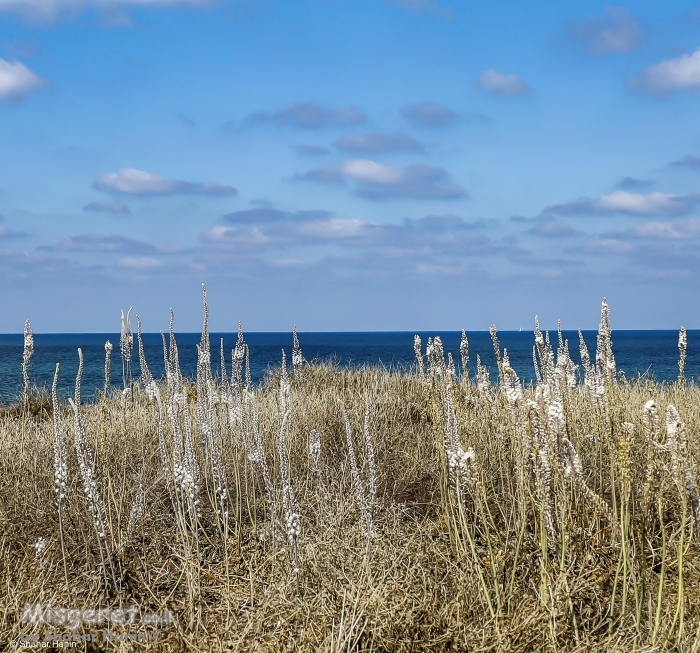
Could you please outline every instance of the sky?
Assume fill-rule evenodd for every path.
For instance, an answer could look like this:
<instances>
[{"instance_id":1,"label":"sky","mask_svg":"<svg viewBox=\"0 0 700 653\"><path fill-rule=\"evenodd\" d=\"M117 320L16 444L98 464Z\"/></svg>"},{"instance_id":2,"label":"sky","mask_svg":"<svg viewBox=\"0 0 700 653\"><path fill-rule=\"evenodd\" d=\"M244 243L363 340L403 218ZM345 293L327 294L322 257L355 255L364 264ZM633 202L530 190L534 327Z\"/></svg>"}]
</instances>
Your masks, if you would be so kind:
<instances>
[{"instance_id":1,"label":"sky","mask_svg":"<svg viewBox=\"0 0 700 653\"><path fill-rule=\"evenodd\" d=\"M27 317L36 332L116 332L121 310L133 305L147 332L166 328L171 307L179 330L194 331L201 327L201 283L207 284L213 330L233 331L240 319L248 331L334 331L381 330L530 329L537 313L544 328L596 328L603 296L611 304L613 329L700 328L700 15L693 2L604 4L568 0L482 3L437 0L0 0L0 332L20 332Z\"/></svg>"}]
</instances>

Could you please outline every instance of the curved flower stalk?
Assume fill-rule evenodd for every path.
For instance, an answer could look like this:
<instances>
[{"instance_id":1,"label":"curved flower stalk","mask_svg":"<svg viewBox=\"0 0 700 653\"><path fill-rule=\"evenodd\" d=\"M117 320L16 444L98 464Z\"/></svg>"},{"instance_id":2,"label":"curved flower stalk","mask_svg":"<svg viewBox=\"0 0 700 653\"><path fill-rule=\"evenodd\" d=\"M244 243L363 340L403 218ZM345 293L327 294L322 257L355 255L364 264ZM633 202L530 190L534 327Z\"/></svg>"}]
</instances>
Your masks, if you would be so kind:
<instances>
[{"instance_id":1,"label":"curved flower stalk","mask_svg":"<svg viewBox=\"0 0 700 653\"><path fill-rule=\"evenodd\" d=\"M251 435L246 437L246 442L250 441L250 451L248 455L249 460L255 464L259 465L263 478L266 494L266 498L270 514L270 523L273 543L275 539L276 527L276 518L275 495L274 489L261 437L256 399L254 394L249 392L245 391L243 395L243 408L250 412L251 416L250 422L252 431Z\"/></svg>"},{"instance_id":2,"label":"curved flower stalk","mask_svg":"<svg viewBox=\"0 0 700 653\"><path fill-rule=\"evenodd\" d=\"M535 485L541 508L541 513L546 531L548 550L557 550L557 530L554 511L552 485L552 473L550 461L550 451L549 440L541 427L538 403L528 400L527 407L532 434L532 438L536 447L534 454Z\"/></svg>"},{"instance_id":3,"label":"curved flower stalk","mask_svg":"<svg viewBox=\"0 0 700 653\"><path fill-rule=\"evenodd\" d=\"M304 364L304 360L298 337L296 323L293 327L293 340L292 361L293 373L298 374L301 370Z\"/></svg>"},{"instance_id":4,"label":"curved flower stalk","mask_svg":"<svg viewBox=\"0 0 700 653\"><path fill-rule=\"evenodd\" d=\"M129 307L126 317L122 309L121 314L120 352L121 353L123 381L124 388L130 387L132 382L132 372L131 367L132 363L133 343L133 332L130 320L130 315L133 307Z\"/></svg>"},{"instance_id":5,"label":"curved flower stalk","mask_svg":"<svg viewBox=\"0 0 700 653\"><path fill-rule=\"evenodd\" d=\"M58 385L60 369L59 363L57 363L51 392L54 433L54 490L56 494L60 540L66 586L68 591L69 586L63 529L63 505L67 495L68 472L67 467L67 451L64 440L58 396Z\"/></svg>"},{"instance_id":6,"label":"curved flower stalk","mask_svg":"<svg viewBox=\"0 0 700 653\"><path fill-rule=\"evenodd\" d=\"M288 454L286 448L286 439L291 409L291 406L283 413L278 439L278 452L282 491L282 502L288 541L291 547L291 555L294 571L298 571L299 563L299 539L301 531L299 507L291 485L291 479Z\"/></svg>"},{"instance_id":7,"label":"curved flower stalk","mask_svg":"<svg viewBox=\"0 0 700 653\"><path fill-rule=\"evenodd\" d=\"M84 366L82 349L78 349L79 365L76 381L74 400L68 399L74 413L74 443L80 471L83 482L83 488L100 546L100 552L105 552L107 559L110 559L110 544L111 538L107 537L109 524L107 518L105 507L97 482L95 456L85 436L80 409L81 405L81 383Z\"/></svg>"},{"instance_id":8,"label":"curved flower stalk","mask_svg":"<svg viewBox=\"0 0 700 653\"><path fill-rule=\"evenodd\" d=\"M365 530L368 537L372 534L372 513L368 506L363 482L359 470L352 440L352 431L349 419L344 405L341 404L341 408L345 427L346 440L353 484L358 509L365 520Z\"/></svg>"},{"instance_id":9,"label":"curved flower stalk","mask_svg":"<svg viewBox=\"0 0 700 653\"><path fill-rule=\"evenodd\" d=\"M137 316L137 333L139 360L142 381L150 403L155 403L157 420L158 440L158 448L161 461L161 467L173 508L176 509L173 492L173 480L174 476L169 464L165 440L163 406L161 394L159 389L150 371L145 355L142 337L140 316ZM168 368L168 364L166 360L166 371Z\"/></svg>"},{"instance_id":10,"label":"curved flower stalk","mask_svg":"<svg viewBox=\"0 0 700 653\"><path fill-rule=\"evenodd\" d=\"M365 400L364 429L365 451L368 468L368 507L373 517L376 505L377 485L377 474L375 458L375 450L370 431L370 401L368 397Z\"/></svg>"},{"instance_id":11,"label":"curved flower stalk","mask_svg":"<svg viewBox=\"0 0 700 653\"><path fill-rule=\"evenodd\" d=\"M606 518L615 534L619 535L619 525L615 519L611 510L607 503L597 494L589 488L583 477L583 471L579 456L574 446L568 438L564 438L562 442L566 449L566 458L565 475L572 480L584 499L597 513Z\"/></svg>"}]
</instances>

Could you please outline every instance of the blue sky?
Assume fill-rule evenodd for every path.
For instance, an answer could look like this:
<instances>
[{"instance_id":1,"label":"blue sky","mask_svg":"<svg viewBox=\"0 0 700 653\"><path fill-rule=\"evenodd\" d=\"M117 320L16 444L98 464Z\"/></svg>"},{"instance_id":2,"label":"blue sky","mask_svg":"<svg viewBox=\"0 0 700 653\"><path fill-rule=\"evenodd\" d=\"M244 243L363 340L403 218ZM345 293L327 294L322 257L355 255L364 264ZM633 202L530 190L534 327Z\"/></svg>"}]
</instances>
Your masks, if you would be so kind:
<instances>
[{"instance_id":1,"label":"blue sky","mask_svg":"<svg viewBox=\"0 0 700 653\"><path fill-rule=\"evenodd\" d=\"M0 0L0 290L4 299L0 331L17 333L28 316L37 332L115 330L121 309L133 305L150 332L166 327L170 306L182 331L200 327L200 282L208 285L214 330L233 330L239 319L250 330L367 330L470 329L531 327L535 312L549 329L561 318L565 328L595 328L602 296L608 296L616 328L700 328L697 292L700 269L700 12L689 2L606 5L587 2L469 3L446 0L188 0L96 0Z\"/></svg>"}]
</instances>

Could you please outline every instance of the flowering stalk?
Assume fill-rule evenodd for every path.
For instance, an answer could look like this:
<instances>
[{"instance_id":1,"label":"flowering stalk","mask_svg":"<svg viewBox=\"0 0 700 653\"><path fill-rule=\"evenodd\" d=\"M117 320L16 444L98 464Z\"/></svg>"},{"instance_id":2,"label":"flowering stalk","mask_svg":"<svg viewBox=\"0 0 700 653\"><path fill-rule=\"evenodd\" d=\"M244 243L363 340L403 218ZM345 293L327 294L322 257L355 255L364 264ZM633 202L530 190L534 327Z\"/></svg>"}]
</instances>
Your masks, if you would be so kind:
<instances>
[{"instance_id":1,"label":"flowering stalk","mask_svg":"<svg viewBox=\"0 0 700 653\"><path fill-rule=\"evenodd\" d=\"M68 476L67 467L67 452L64 441L58 397L58 384L60 367L57 362L51 391L54 433L54 489L56 493L61 547L66 587L69 588L63 529L63 503L66 497Z\"/></svg>"},{"instance_id":2,"label":"flowering stalk","mask_svg":"<svg viewBox=\"0 0 700 653\"><path fill-rule=\"evenodd\" d=\"M131 368L133 347L133 333L130 318L131 311L133 307L130 307L125 317L123 310L121 312L120 354L121 352L123 381L124 388L130 387L132 380Z\"/></svg>"},{"instance_id":3,"label":"flowering stalk","mask_svg":"<svg viewBox=\"0 0 700 653\"><path fill-rule=\"evenodd\" d=\"M679 374L678 378L679 384L683 382L685 374L686 359L687 353L687 332L684 326L681 326L679 333L678 345L679 351L679 360L678 364L679 368Z\"/></svg>"},{"instance_id":4,"label":"flowering stalk","mask_svg":"<svg viewBox=\"0 0 700 653\"><path fill-rule=\"evenodd\" d=\"M29 398L30 381L28 374L28 370L34 350L34 341L30 321L27 319L24 326L24 336L23 359L22 365L23 385L23 398L25 405L28 404Z\"/></svg>"}]
</instances>

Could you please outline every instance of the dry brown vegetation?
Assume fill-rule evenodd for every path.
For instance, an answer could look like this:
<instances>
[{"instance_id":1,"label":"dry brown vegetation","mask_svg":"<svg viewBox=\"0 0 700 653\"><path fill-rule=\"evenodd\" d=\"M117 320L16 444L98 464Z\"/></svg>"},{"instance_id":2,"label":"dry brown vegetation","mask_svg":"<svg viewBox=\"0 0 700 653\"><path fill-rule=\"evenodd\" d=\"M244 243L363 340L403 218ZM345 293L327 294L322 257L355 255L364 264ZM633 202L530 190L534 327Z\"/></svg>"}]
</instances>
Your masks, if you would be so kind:
<instances>
[{"instance_id":1,"label":"dry brown vegetation","mask_svg":"<svg viewBox=\"0 0 700 653\"><path fill-rule=\"evenodd\" d=\"M47 625L20 623L26 603L79 609L138 606L141 615L172 610L174 624L83 625L77 632L159 633L152 643L80 643L76 650L245 651L700 651L700 547L698 543L698 494L694 482L700 431L700 389L688 383L627 382L616 377L604 319L597 363L585 370L586 383L571 384L571 363L561 346L555 358L547 339L539 337L539 388L522 389L505 356L499 360L499 382L488 387L457 378L438 341L430 342L427 369L405 374L304 363L297 354L291 376L278 370L259 387L246 386L243 372L244 348L234 352L233 373L225 382L206 368L207 346L203 344L197 383L178 378L171 361L169 380L155 384L147 375L126 396L112 391L75 411L61 403L58 433L67 453L67 482L60 523L55 485L55 429L50 410L6 410L0 418L0 646L19 649L20 632L43 635ZM93 460L106 522L100 526L91 508L74 443L76 428L82 430ZM186 492L176 468L181 453L183 466L198 475L193 495ZM311 430L321 435L318 465L308 449ZM188 419L195 462L186 460ZM372 500L371 461L376 469L376 498ZM290 528L290 515L299 515L300 532ZM255 447L255 412L263 453ZM352 470L347 424L357 468ZM143 512L138 512L140 488L144 490Z\"/></svg>"}]
</instances>

